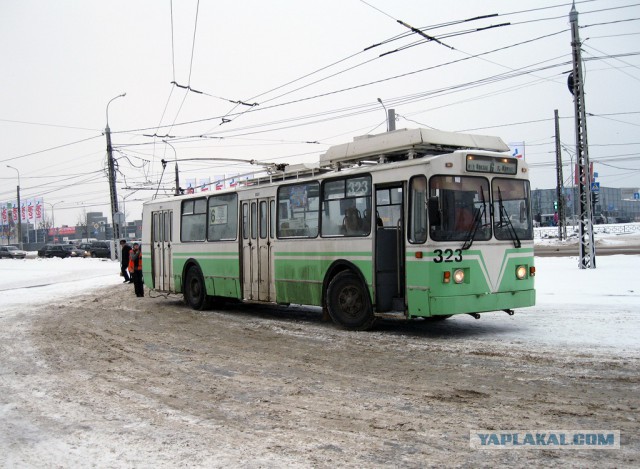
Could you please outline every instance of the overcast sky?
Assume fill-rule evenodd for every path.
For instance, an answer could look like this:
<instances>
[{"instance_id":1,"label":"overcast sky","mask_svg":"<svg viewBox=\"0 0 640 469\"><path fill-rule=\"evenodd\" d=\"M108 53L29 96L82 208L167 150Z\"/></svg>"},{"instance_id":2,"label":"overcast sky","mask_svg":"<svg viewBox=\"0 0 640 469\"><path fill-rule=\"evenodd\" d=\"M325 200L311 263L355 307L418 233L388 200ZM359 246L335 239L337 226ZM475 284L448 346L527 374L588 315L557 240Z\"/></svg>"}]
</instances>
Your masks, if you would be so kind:
<instances>
[{"instance_id":1,"label":"overcast sky","mask_svg":"<svg viewBox=\"0 0 640 469\"><path fill-rule=\"evenodd\" d=\"M351 141L354 136L386 131L385 113L377 98L398 112L397 128L427 127L500 136L506 142L525 141L533 188L555 188L554 108L560 111L565 180L570 183L570 161L575 151L573 102L565 81L571 66L570 2L555 0L489 1L373 0L273 1L139 0L85 1L3 0L0 4L0 55L3 71L0 75L0 201L14 200L18 174L6 164L19 170L23 198L43 196L47 212L54 203L56 225L74 225L83 210L110 213L104 132L107 102L125 91L127 95L110 103L108 117L119 171L117 189L128 220L141 217L141 202L173 187L173 163L163 175L161 159L174 159L173 149L161 141L170 140L179 159L216 157L291 163L312 162L331 145ZM586 72L589 151L602 187L640 187L640 69L640 3L629 0L577 1ZM251 171L246 164L216 161L183 161L180 165L180 181ZM423 40L395 20L420 28L441 42ZM494 14L498 16L460 23L465 19Z\"/></svg>"}]
</instances>

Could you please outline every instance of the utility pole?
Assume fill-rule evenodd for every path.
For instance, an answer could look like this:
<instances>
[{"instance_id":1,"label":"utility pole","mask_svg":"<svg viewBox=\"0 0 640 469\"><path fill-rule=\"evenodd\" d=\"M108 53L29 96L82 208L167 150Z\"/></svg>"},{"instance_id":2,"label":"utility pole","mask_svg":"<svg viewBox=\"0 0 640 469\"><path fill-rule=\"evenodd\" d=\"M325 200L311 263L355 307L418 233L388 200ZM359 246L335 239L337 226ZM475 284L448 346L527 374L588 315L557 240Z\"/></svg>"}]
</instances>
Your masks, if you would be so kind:
<instances>
[{"instance_id":1,"label":"utility pole","mask_svg":"<svg viewBox=\"0 0 640 469\"><path fill-rule=\"evenodd\" d=\"M20 192L20 173L18 169L10 165L6 165L6 167L16 170L18 177L17 194L18 216L18 238L20 249L23 249L22 225L22 212Z\"/></svg>"},{"instance_id":2,"label":"utility pole","mask_svg":"<svg viewBox=\"0 0 640 469\"><path fill-rule=\"evenodd\" d=\"M110 195L112 222L112 237L114 241L114 249L117 254L119 245L118 243L120 236L120 225L118 204L116 184L116 179L115 164L112 152L111 133L108 121L108 109L111 102L118 98L126 96L126 92L111 99L106 106L106 122L105 133L107 146L108 168L108 175L110 191ZM116 254L116 258L121 257Z\"/></svg>"},{"instance_id":3,"label":"utility pole","mask_svg":"<svg viewBox=\"0 0 640 469\"><path fill-rule=\"evenodd\" d=\"M563 182L562 157L561 152L560 137L559 120L558 109L554 110L555 128L556 158L556 167L557 185L556 189L557 199L558 227L558 238L561 240L567 238L566 227L566 216L564 191Z\"/></svg>"},{"instance_id":4,"label":"utility pole","mask_svg":"<svg viewBox=\"0 0 640 469\"><path fill-rule=\"evenodd\" d=\"M570 88L574 98L575 127L576 137L576 159L578 168L579 202L580 211L579 228L579 243L580 252L579 269L596 268L595 247L593 233L593 225L591 199L591 177L588 151L586 113L584 98L584 86L581 55L581 44L579 36L578 15L574 2L569 15L571 25L573 70L569 78Z\"/></svg>"}]
</instances>

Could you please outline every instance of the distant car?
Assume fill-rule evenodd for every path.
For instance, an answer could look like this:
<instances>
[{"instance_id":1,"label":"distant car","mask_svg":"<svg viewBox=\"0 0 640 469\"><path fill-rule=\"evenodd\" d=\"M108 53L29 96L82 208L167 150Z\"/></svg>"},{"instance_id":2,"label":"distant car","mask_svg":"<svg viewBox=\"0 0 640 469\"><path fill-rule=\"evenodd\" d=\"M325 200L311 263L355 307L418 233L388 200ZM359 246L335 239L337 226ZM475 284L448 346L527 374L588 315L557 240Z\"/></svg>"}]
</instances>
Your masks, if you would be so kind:
<instances>
[{"instance_id":1,"label":"distant car","mask_svg":"<svg viewBox=\"0 0 640 469\"><path fill-rule=\"evenodd\" d=\"M84 257L88 257L92 254L90 252L91 244L92 243L80 243L74 246L78 249L83 251L83 255Z\"/></svg>"},{"instance_id":2,"label":"distant car","mask_svg":"<svg viewBox=\"0 0 640 469\"><path fill-rule=\"evenodd\" d=\"M63 258L74 257L85 257L85 251L77 248L73 245L69 244L53 244L51 245L46 245L38 251L38 257L44 257L48 258L55 257Z\"/></svg>"},{"instance_id":3,"label":"distant car","mask_svg":"<svg viewBox=\"0 0 640 469\"><path fill-rule=\"evenodd\" d=\"M98 241L91 243L89 250L90 256L94 258L110 258L111 256L110 243L106 241Z\"/></svg>"},{"instance_id":4,"label":"distant car","mask_svg":"<svg viewBox=\"0 0 640 469\"><path fill-rule=\"evenodd\" d=\"M0 246L0 258L4 258L23 259L26 257L26 251L21 250L14 246Z\"/></svg>"}]
</instances>

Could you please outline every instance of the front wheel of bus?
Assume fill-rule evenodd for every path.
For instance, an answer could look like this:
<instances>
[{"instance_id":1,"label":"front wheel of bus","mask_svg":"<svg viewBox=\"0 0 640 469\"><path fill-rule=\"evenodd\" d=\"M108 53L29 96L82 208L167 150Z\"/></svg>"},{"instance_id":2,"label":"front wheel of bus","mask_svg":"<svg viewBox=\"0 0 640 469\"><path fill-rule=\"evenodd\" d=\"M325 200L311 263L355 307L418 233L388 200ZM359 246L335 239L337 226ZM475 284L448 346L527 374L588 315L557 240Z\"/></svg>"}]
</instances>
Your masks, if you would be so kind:
<instances>
[{"instance_id":1,"label":"front wheel of bus","mask_svg":"<svg viewBox=\"0 0 640 469\"><path fill-rule=\"evenodd\" d=\"M352 272L345 271L340 273L330 282L327 292L327 304L329 313L334 322L347 329L356 330L365 330L370 328L373 324L375 319L367 290L358 277Z\"/></svg>"},{"instance_id":2,"label":"front wheel of bus","mask_svg":"<svg viewBox=\"0 0 640 469\"><path fill-rule=\"evenodd\" d=\"M191 266L187 271L185 278L184 289L184 295L185 301L192 309L201 310L208 308L209 304L209 298L207 297L206 290L202 273L199 267L195 266Z\"/></svg>"}]
</instances>

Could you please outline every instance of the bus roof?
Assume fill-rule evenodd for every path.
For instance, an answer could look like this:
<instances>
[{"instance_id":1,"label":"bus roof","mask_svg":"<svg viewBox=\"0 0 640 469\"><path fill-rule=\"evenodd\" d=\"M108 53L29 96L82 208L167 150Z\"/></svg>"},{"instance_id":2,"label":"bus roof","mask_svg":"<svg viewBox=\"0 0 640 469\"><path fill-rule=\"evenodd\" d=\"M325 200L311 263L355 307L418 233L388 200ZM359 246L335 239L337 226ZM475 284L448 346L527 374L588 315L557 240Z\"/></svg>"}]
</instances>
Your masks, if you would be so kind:
<instances>
[{"instance_id":1,"label":"bus roof","mask_svg":"<svg viewBox=\"0 0 640 469\"><path fill-rule=\"evenodd\" d=\"M332 166L382 157L394 160L404 159L451 152L456 150L469 149L503 152L509 151L509 147L498 137L450 132L420 128L418 129L403 129L380 134L355 137L353 142L330 147L327 152L320 156L320 167Z\"/></svg>"}]
</instances>

